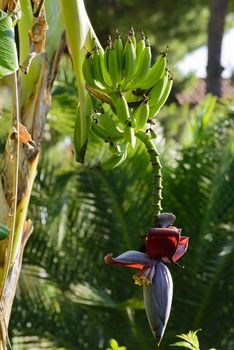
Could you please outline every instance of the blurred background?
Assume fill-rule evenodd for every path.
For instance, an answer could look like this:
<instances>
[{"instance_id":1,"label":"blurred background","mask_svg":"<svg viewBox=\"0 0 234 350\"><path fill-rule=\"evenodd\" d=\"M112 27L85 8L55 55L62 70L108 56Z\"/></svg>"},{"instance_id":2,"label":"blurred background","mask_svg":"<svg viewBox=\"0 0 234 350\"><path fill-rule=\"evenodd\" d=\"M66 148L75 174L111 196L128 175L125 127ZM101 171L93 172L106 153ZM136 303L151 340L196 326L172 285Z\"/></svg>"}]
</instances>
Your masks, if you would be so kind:
<instances>
[{"instance_id":1,"label":"blurred background","mask_svg":"<svg viewBox=\"0 0 234 350\"><path fill-rule=\"evenodd\" d=\"M156 142L161 154L163 169L163 209L176 215L176 227L183 227L183 234L190 236L189 250L180 263L186 267L182 270L177 266L169 266L174 282L174 296L170 319L160 349L165 350L176 340L176 335L201 328L199 335L202 350L207 350L213 347L220 350L234 350L234 266L233 262L234 192L234 2L225 0L167 0L163 1L103 0L86 0L87 10L96 33L104 47L109 33L114 36L116 27L125 36L132 25L138 39L142 29L149 38L155 58L161 50L169 46L169 63L175 78L173 89L168 101L159 114L155 126L158 136ZM141 145L137 146L126 163L110 172L92 171L89 166L96 163L107 150L95 137L90 141L87 158L89 163L85 166L75 164L72 143L77 98L75 77L70 59L66 54L61 61L53 91L52 103L45 132L40 164L31 200L29 213L34 225L34 232L28 243L25 253L23 266L13 310L10 329L13 349L19 350L56 349L64 350L75 349L107 349L110 339L114 338L129 350L153 350L156 345L150 330L143 305L142 288L134 285L132 278L134 270L103 265L103 257L111 252L117 255L129 249L138 249L142 243L142 238L151 224L151 170L147 155ZM6 109L4 118L0 118L0 151L3 153L8 120Z\"/></svg>"}]
</instances>

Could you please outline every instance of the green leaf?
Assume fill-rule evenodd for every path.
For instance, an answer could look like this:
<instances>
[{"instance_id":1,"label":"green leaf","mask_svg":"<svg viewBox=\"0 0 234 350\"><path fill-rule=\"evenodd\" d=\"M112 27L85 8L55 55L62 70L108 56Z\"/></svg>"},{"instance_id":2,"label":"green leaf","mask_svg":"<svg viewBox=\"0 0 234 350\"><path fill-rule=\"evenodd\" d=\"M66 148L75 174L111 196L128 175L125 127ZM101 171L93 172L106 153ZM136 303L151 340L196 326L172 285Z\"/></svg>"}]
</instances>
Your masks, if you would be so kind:
<instances>
[{"instance_id":1,"label":"green leaf","mask_svg":"<svg viewBox=\"0 0 234 350\"><path fill-rule=\"evenodd\" d=\"M106 349L109 350L126 350L126 347L124 346L119 346L117 341L115 339L111 339L109 343L110 343L111 348Z\"/></svg>"},{"instance_id":2,"label":"green leaf","mask_svg":"<svg viewBox=\"0 0 234 350\"><path fill-rule=\"evenodd\" d=\"M191 344L185 341L180 341L182 342L178 342L170 345L171 346L182 347L194 350L198 349L196 348Z\"/></svg>"},{"instance_id":3,"label":"green leaf","mask_svg":"<svg viewBox=\"0 0 234 350\"><path fill-rule=\"evenodd\" d=\"M86 285L78 284L75 285L73 284L70 285L70 290L66 292L66 297L71 301L75 303L86 305L95 306L100 306L112 308L116 306L115 304L108 295L101 290L96 289L92 287L87 284Z\"/></svg>"},{"instance_id":4,"label":"green leaf","mask_svg":"<svg viewBox=\"0 0 234 350\"><path fill-rule=\"evenodd\" d=\"M183 334L177 335L177 337L182 339L191 344L194 348L199 350L199 343L198 338L196 334L197 332L201 330L202 329L199 329L197 330L193 332L194 331L189 331L188 334Z\"/></svg>"},{"instance_id":5,"label":"green leaf","mask_svg":"<svg viewBox=\"0 0 234 350\"><path fill-rule=\"evenodd\" d=\"M0 66L0 79L4 76L8 75L18 70L18 62L17 53L14 35L14 31L12 23L12 21L9 15L4 12L5 11L0 10Z\"/></svg>"},{"instance_id":6,"label":"green leaf","mask_svg":"<svg viewBox=\"0 0 234 350\"><path fill-rule=\"evenodd\" d=\"M4 224L0 224L0 241L6 239L9 235L10 232L9 228L5 225Z\"/></svg>"}]
</instances>

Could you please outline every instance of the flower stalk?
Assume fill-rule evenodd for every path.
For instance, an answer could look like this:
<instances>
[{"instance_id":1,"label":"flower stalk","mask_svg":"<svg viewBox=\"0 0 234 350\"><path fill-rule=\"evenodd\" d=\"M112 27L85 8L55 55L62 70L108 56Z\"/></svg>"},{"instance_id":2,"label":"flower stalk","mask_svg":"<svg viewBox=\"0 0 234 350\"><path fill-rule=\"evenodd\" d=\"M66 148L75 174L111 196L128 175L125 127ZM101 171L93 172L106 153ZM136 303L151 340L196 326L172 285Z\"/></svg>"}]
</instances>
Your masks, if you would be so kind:
<instances>
[{"instance_id":1,"label":"flower stalk","mask_svg":"<svg viewBox=\"0 0 234 350\"><path fill-rule=\"evenodd\" d=\"M138 130L136 134L137 138L141 140L144 144L149 155L152 168L153 177L152 182L153 191L152 192L152 224L153 226L157 224L157 219L162 210L161 202L163 198L162 195L163 186L162 183L162 166L160 162L159 153L154 143L150 137L150 136L146 134L147 133L142 130Z\"/></svg>"}]
</instances>

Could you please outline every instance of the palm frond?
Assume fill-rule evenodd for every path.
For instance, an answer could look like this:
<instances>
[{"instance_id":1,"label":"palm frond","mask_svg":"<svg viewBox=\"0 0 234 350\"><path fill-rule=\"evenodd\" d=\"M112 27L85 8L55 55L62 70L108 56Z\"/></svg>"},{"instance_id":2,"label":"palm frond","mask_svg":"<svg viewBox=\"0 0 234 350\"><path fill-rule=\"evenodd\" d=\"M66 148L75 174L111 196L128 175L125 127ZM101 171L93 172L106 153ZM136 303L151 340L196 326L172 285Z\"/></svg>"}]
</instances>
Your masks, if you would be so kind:
<instances>
[{"instance_id":1,"label":"palm frond","mask_svg":"<svg viewBox=\"0 0 234 350\"><path fill-rule=\"evenodd\" d=\"M25 262L28 266L37 267L37 277L22 276L13 318L21 321L17 323L12 322L12 329L21 330L21 335L33 336L47 332L48 340L53 341L58 340L57 344L69 349L106 349L109 339L116 338L116 325L118 325L118 343L126 345L128 350L151 349L154 343L142 305L142 289L133 285L132 278L133 270L120 267L104 266L103 257L110 252L118 254L128 249L138 249L143 242L142 238L151 222L151 170L144 149L139 145L134 153L126 163L110 172L91 170L87 167L74 166L71 146L63 141L56 144L52 140L41 162L32 198L30 216L33 218L35 229L26 251ZM175 287L172 312L162 349L166 349L168 343L172 342L176 333L200 327L204 330L201 339L201 346L205 348L210 344L231 350L233 331L226 332L232 322L233 308L233 281L234 271L231 263L233 256L233 182L234 166L232 145L233 141L233 115L228 111L225 116L214 123L208 123L204 129L202 137L196 138L190 147L185 147L178 150L174 159L167 156L162 158L164 165L164 198L163 205L166 211L174 212L177 217L176 225L183 227L183 232L191 237L189 252L183 259L184 270L171 266ZM89 153L98 156L97 143L91 141ZM25 326L27 322L33 323L30 329ZM30 285L26 283L30 278L34 282ZM39 274L44 271L44 282ZM33 311L33 321L28 321ZM220 328L221 319L224 327ZM60 154L55 159L54 154Z\"/></svg>"}]
</instances>

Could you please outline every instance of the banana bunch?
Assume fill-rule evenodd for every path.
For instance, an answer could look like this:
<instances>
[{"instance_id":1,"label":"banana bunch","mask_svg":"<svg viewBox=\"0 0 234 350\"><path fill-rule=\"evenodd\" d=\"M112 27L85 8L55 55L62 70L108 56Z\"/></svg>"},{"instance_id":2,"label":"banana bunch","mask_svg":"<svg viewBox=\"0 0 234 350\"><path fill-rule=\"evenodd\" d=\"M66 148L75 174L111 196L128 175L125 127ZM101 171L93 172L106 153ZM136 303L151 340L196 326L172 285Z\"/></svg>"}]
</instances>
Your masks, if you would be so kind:
<instances>
[{"instance_id":1,"label":"banana bunch","mask_svg":"<svg viewBox=\"0 0 234 350\"><path fill-rule=\"evenodd\" d=\"M91 122L90 130L97 137L109 144L109 149L112 156L100 167L107 169L115 167L121 164L126 158L129 144L134 149L136 142L136 133L140 130L151 130L148 123L158 114L161 108L165 103L171 90L173 82L173 78L167 66L167 51L162 51L156 61L152 65L152 58L149 40L145 36L143 32L139 41L137 43L133 29L131 28L124 43L120 34L117 30L115 41L109 36L107 45L104 51L100 50L94 43L92 49L88 51L84 59L83 68L83 75L86 82L86 87L90 94L101 100L106 110L95 114L95 118ZM84 141L88 138L86 134Z\"/></svg>"},{"instance_id":2,"label":"banana bunch","mask_svg":"<svg viewBox=\"0 0 234 350\"><path fill-rule=\"evenodd\" d=\"M125 132L119 125L118 127L118 120L114 119L115 115L111 112L111 108L107 105L103 105L102 112L95 112L93 116L93 120L91 124L91 130L92 134L98 138L103 140L104 142L109 144L109 149L111 156L106 160L97 166L97 168L105 170L109 170L114 168L120 165L124 162L127 157L128 145L128 141L126 141Z\"/></svg>"},{"instance_id":3,"label":"banana bunch","mask_svg":"<svg viewBox=\"0 0 234 350\"><path fill-rule=\"evenodd\" d=\"M124 92L135 89L147 90L153 87L163 76L166 70L167 60L167 52L163 51L151 68L151 50L149 41L142 32L142 38L137 43L133 29L131 28L124 44L119 32L117 30L114 43L110 35L104 52L94 45L91 51L88 51L85 57L83 65L83 74L87 84L89 86L105 90L110 93L111 92L120 90Z\"/></svg>"}]
</instances>

